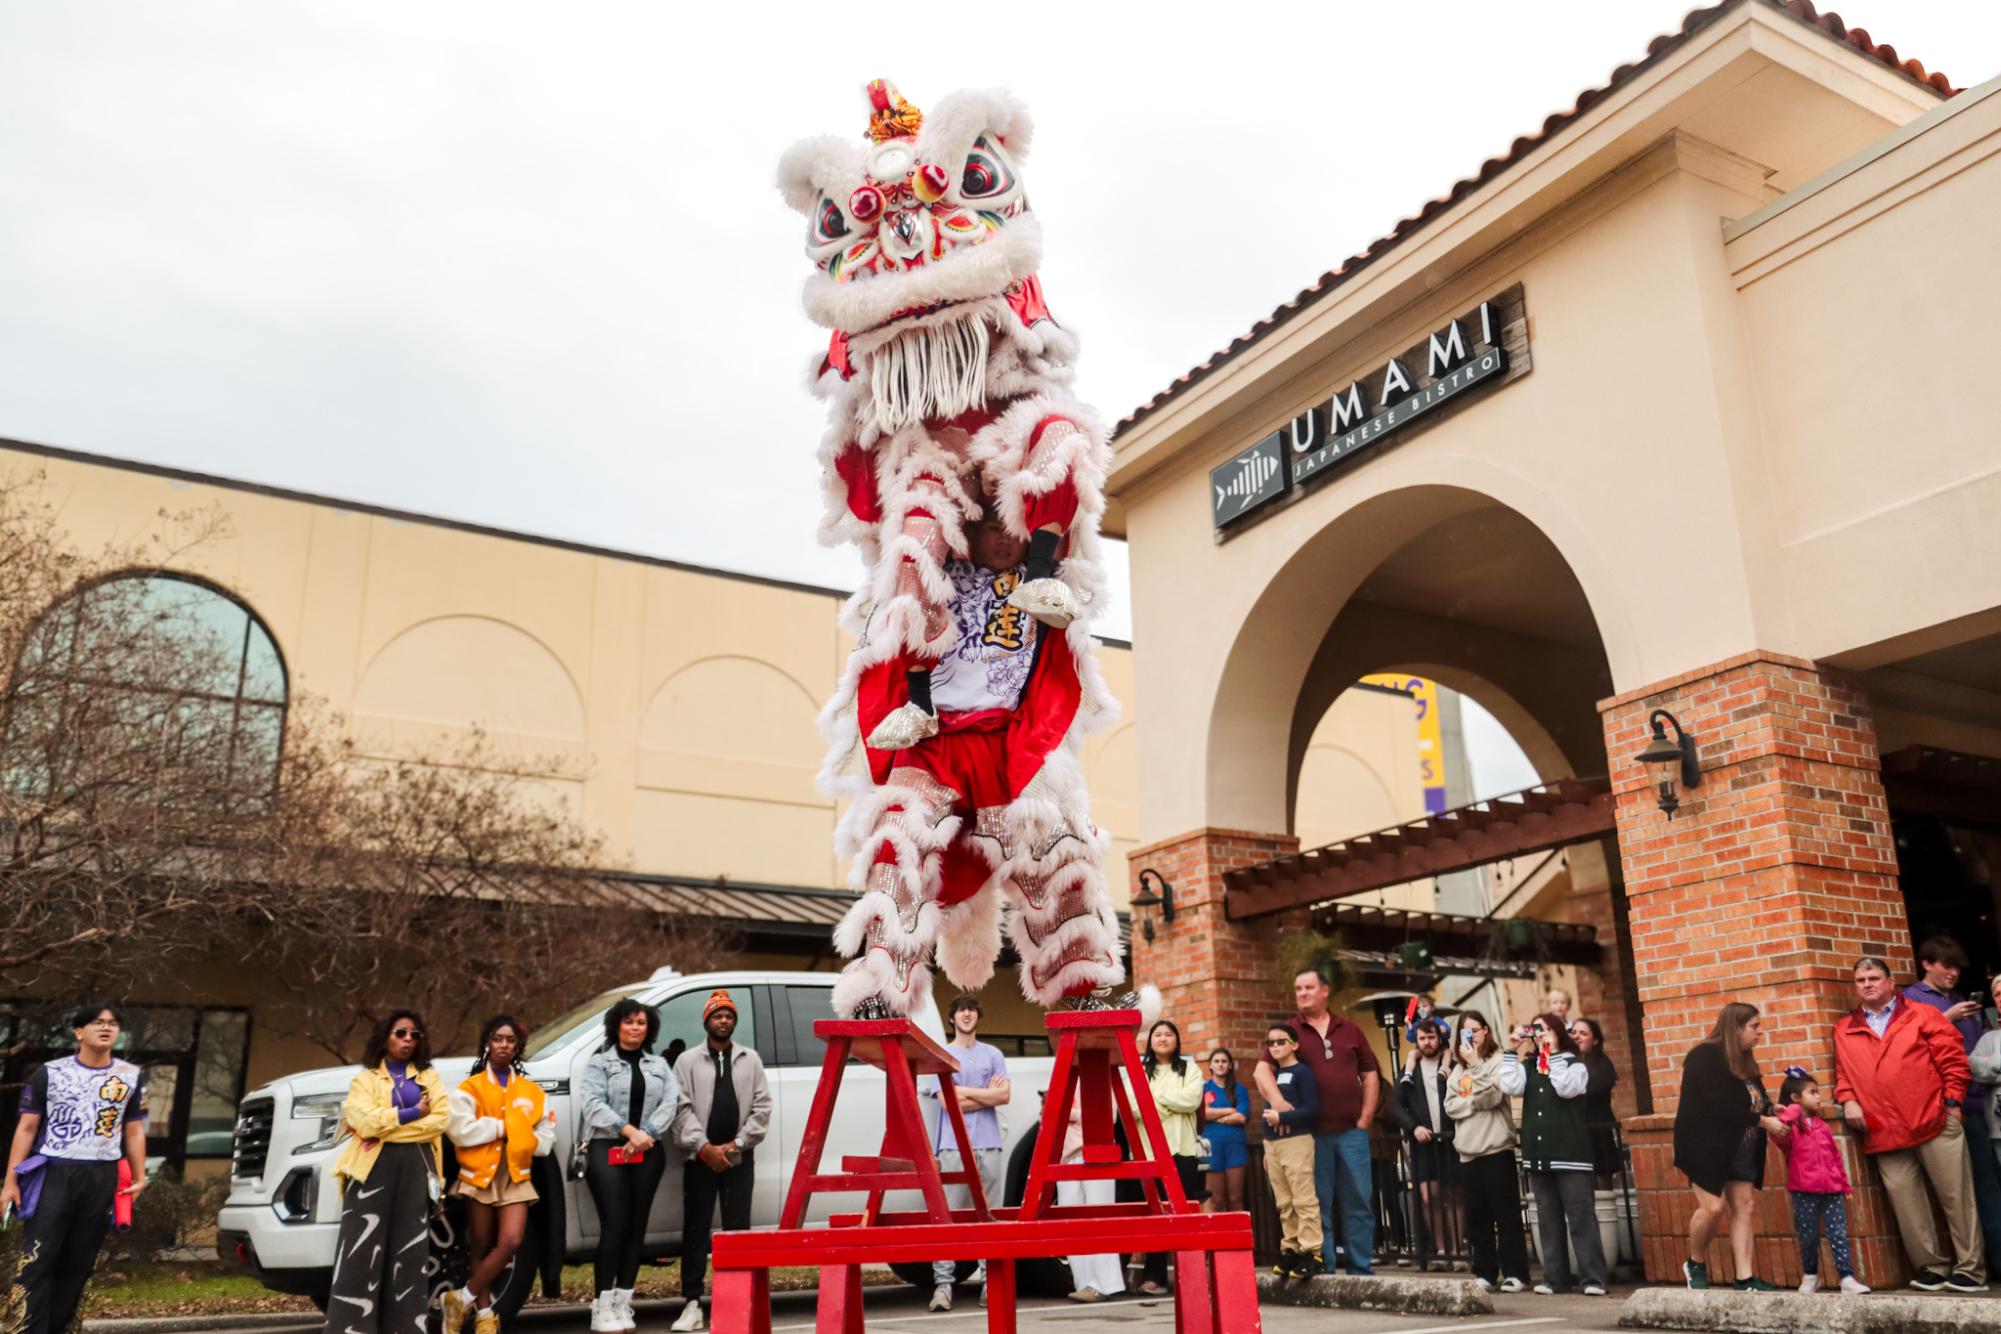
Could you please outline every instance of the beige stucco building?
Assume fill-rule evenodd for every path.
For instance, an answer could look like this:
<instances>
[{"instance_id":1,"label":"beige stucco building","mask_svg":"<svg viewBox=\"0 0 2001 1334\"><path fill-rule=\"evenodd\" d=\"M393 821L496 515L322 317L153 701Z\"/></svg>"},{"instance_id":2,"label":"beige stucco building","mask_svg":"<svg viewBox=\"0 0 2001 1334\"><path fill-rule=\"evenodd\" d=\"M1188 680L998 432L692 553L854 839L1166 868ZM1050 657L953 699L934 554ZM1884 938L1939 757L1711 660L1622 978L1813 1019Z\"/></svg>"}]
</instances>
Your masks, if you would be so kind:
<instances>
[{"instance_id":1,"label":"beige stucco building","mask_svg":"<svg viewBox=\"0 0 2001 1334\"><path fill-rule=\"evenodd\" d=\"M1129 415L1117 434L1111 526L1131 540L1135 642L1161 632L1195 589L1213 631L1170 655L1136 656L1141 861L1171 870L1184 918L1134 961L1206 1035L1273 1008L1264 944L1364 865L1479 865L1476 846L1534 843L1537 825L1567 830L1575 878L1560 916L1596 925L1602 953L1584 999L1613 1033L1635 1145L1660 1142L1684 1054L1729 998L1766 1010L1767 1065L1830 1069L1830 1025L1854 1003L1847 970L1862 951L1909 960L1913 935L1952 930L1979 963L2001 964L2001 781L2001 418L1985 335L2001 293L2001 80L1965 90L1806 4L1740 0L1704 10L1434 201ZM1543 801L1315 855L1293 797L1327 702L1366 672L1416 672L1467 693L1504 722L1552 790ZM1665 736L1692 735L1699 784L1668 775L1673 819L1640 761L1657 709ZM1684 1191L1659 1149L1635 1150L1643 1188ZM1665 1224L1646 1252L1657 1278L1678 1262ZM1880 1235L1864 1245L1888 1272L1903 1261Z\"/></svg>"},{"instance_id":2,"label":"beige stucco building","mask_svg":"<svg viewBox=\"0 0 2001 1334\"><path fill-rule=\"evenodd\" d=\"M827 925L844 908L844 872L833 855L834 805L815 785L824 750L814 719L849 650L834 623L841 592L697 568L15 442L0 443L0 474L15 480L38 474L74 545L89 552L155 531L160 512L213 511L225 532L169 564L237 602L267 631L282 668L280 698L320 697L346 718L370 756L444 752L477 729L539 776L534 781L606 838L606 868L657 881L684 910L729 917L742 967L833 968ZM161 1147L226 1156L234 1090L326 1061L326 1054L263 1023L254 979L201 969L188 976L135 980L129 999L147 1004ZM1410 698L1377 690L1352 692L1318 738L1327 769L1307 784L1301 800L1328 829L1345 833L1422 812L1424 799ZM1096 818L1112 837L1110 880L1122 905L1138 830L1138 717L1129 704L1118 728L1090 739L1085 758ZM992 1033L1034 1035L1041 1026L1005 968L986 991ZM1132 697L1130 648L1112 641L1099 655L1110 688L1123 701ZM177 1127L168 1113L176 1079L196 1087Z\"/></svg>"}]
</instances>

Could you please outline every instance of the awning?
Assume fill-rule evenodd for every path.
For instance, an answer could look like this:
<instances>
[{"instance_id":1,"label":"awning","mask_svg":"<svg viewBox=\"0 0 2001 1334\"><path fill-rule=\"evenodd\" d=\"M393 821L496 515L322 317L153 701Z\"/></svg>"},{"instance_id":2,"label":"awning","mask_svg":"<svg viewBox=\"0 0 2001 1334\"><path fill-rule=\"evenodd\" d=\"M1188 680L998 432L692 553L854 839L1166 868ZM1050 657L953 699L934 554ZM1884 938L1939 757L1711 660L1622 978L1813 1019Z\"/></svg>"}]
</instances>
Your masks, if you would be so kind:
<instances>
[{"instance_id":1,"label":"awning","mask_svg":"<svg viewBox=\"0 0 2001 1334\"><path fill-rule=\"evenodd\" d=\"M1561 780L1452 810L1420 820L1225 873L1225 912L1229 919L1251 918L1506 860L1614 833L1615 807L1608 778Z\"/></svg>"}]
</instances>

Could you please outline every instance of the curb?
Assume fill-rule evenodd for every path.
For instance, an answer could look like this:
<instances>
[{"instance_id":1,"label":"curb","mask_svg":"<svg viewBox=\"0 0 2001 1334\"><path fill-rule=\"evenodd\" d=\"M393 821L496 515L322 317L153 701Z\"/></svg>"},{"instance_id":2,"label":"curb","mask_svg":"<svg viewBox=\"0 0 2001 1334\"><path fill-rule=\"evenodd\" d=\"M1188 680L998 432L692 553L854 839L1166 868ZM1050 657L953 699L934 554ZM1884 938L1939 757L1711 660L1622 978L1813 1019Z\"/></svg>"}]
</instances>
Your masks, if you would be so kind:
<instances>
[{"instance_id":1,"label":"curb","mask_svg":"<svg viewBox=\"0 0 2001 1334\"><path fill-rule=\"evenodd\" d=\"M163 1334L168 1331L220 1330L260 1328L310 1328L324 1326L327 1317L316 1311L173 1316L161 1317L88 1319L82 1322L84 1334Z\"/></svg>"},{"instance_id":2,"label":"curb","mask_svg":"<svg viewBox=\"0 0 2001 1334\"><path fill-rule=\"evenodd\" d=\"M1495 1309L1491 1298L1471 1278L1410 1278L1394 1276L1315 1275L1304 1283L1280 1280L1267 1274L1259 1277L1259 1299L1269 1304L1451 1316L1491 1314Z\"/></svg>"},{"instance_id":3,"label":"curb","mask_svg":"<svg viewBox=\"0 0 2001 1334\"><path fill-rule=\"evenodd\" d=\"M1928 1334L1954 1334L2001 1329L2001 1302L1993 1298L1892 1294L1846 1297L1837 1294L1785 1295L1674 1288L1650 1288L1637 1291L1624 1305L1619 1321L1620 1327L1699 1331L1731 1331L1746 1334Z\"/></svg>"}]
</instances>

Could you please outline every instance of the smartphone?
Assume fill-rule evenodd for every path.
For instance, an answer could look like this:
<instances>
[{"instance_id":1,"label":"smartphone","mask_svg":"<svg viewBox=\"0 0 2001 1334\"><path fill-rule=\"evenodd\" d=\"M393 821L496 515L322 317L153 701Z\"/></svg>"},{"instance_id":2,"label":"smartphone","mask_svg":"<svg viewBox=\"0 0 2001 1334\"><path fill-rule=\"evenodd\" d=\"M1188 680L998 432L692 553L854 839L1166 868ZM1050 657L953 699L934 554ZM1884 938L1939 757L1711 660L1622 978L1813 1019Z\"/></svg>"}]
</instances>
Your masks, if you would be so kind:
<instances>
[{"instance_id":1,"label":"smartphone","mask_svg":"<svg viewBox=\"0 0 2001 1334\"><path fill-rule=\"evenodd\" d=\"M627 1143L610 1146L607 1155L607 1162L611 1165L632 1165L642 1162L645 1155Z\"/></svg>"}]
</instances>

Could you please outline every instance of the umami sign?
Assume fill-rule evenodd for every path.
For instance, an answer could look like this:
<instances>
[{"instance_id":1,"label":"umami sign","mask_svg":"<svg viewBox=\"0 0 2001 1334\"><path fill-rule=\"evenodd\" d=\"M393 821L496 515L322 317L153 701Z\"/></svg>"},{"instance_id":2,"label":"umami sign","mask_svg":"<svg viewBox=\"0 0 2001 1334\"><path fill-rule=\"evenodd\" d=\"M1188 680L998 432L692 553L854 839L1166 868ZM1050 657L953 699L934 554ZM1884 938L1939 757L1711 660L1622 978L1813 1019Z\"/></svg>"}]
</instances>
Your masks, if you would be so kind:
<instances>
[{"instance_id":1,"label":"umami sign","mask_svg":"<svg viewBox=\"0 0 2001 1334\"><path fill-rule=\"evenodd\" d=\"M1218 532L1295 490L1310 487L1345 464L1391 440L1442 419L1490 389L1527 372L1529 365L1524 289L1518 283L1454 319L1368 373L1335 389L1326 405L1312 407L1211 472L1212 520Z\"/></svg>"}]
</instances>

